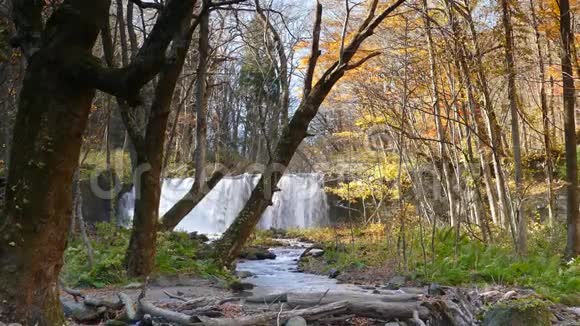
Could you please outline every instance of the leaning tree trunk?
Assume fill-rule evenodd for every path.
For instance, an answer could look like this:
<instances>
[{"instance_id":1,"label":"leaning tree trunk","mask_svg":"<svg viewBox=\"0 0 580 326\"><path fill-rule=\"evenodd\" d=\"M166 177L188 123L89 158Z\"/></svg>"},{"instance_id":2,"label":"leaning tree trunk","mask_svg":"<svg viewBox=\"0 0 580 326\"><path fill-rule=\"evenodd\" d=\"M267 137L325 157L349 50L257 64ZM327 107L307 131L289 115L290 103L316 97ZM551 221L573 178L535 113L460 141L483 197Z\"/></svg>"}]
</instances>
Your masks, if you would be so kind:
<instances>
[{"instance_id":1,"label":"leaning tree trunk","mask_svg":"<svg viewBox=\"0 0 580 326\"><path fill-rule=\"evenodd\" d=\"M355 33L351 35L350 42L339 54L339 58L324 72L319 80L312 87L312 81L318 58L320 54L319 45L322 11L322 5L317 2L312 45L304 83L304 94L302 100L290 122L284 129L274 152L245 206L215 246L215 258L218 263L225 266L230 266L237 256L259 221L262 214L268 206L272 204L272 196L274 192L279 190L277 184L303 139L309 136L307 130L310 122L316 115L320 106L333 87L342 77L349 70L358 68L368 60L380 54L374 51L356 62L350 62L364 41L373 34L378 25L405 0L399 0L376 15L378 0L373 0L370 5L368 14Z\"/></svg>"},{"instance_id":2,"label":"leaning tree trunk","mask_svg":"<svg viewBox=\"0 0 580 326\"><path fill-rule=\"evenodd\" d=\"M570 258L576 257L580 255L580 222L578 198L578 177L577 154L577 144L575 126L575 93L571 59L571 47L573 35L571 33L570 8L568 0L560 0L560 28L562 44L561 59L563 82L564 119L565 139L567 180L567 237L566 256Z\"/></svg>"},{"instance_id":3,"label":"leaning tree trunk","mask_svg":"<svg viewBox=\"0 0 580 326\"><path fill-rule=\"evenodd\" d=\"M51 29L51 35L44 35L43 46L30 58L20 96L9 165L4 215L0 219L3 240L0 245L0 320L18 322L31 325L60 325L64 323L57 284L58 276L62 266L62 256L66 246L72 211L72 182L82 141L82 136L87 120L94 94L92 87L74 81L67 72L70 68L69 64L81 60L91 52L103 20L107 18L109 3L105 1L66 1L47 23L47 29ZM35 11L22 5L14 10Z\"/></svg>"}]
</instances>

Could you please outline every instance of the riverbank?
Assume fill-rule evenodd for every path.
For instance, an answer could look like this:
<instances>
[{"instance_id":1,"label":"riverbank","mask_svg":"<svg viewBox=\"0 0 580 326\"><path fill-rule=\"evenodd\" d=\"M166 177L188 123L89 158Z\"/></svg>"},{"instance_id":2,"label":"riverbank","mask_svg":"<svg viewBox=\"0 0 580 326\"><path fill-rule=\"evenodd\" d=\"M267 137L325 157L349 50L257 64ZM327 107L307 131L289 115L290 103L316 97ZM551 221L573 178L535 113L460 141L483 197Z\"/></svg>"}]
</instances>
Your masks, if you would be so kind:
<instances>
[{"instance_id":1,"label":"riverbank","mask_svg":"<svg viewBox=\"0 0 580 326\"><path fill-rule=\"evenodd\" d=\"M390 285L377 288L365 285L344 284L324 275L297 272L298 259L305 249L298 246L271 248L276 259L260 260L242 260L238 262L238 275L245 275L244 284L252 284L242 291L215 277L203 278L193 275L159 276L146 283L134 283L121 287L109 287L101 289L63 292L63 301L72 324L77 325L91 324L98 320L109 325L128 325L137 320L145 326L148 320L166 325L394 325L419 325L428 320L434 325L449 325L452 321L459 325L502 325L498 320L519 320L523 311L527 322L521 325L579 325L580 313L576 310L544 300L532 291L512 290L506 287L484 288L460 288L435 285L409 287L407 283L395 284L399 281L391 279ZM135 309L127 312L127 304Z\"/></svg>"},{"instance_id":2,"label":"riverbank","mask_svg":"<svg viewBox=\"0 0 580 326\"><path fill-rule=\"evenodd\" d=\"M560 230L551 230L534 225L534 232L530 232L529 239L530 249L526 257L519 257L513 253L508 236L495 238L493 243L484 243L477 239L477 234L456 236L453 229L437 229L431 234L426 234L417 227L408 226L405 236L405 243L397 233L385 233L386 225L377 224L364 227L326 228L288 231L287 236L310 241L324 252L315 256L310 255L301 259L299 266L302 271L316 274L327 275L332 271L340 281L354 283L359 283L371 286L382 286L395 276L404 276L407 283L411 285L421 285L434 283L471 288L482 288L488 286L504 286L517 288L532 289L541 296L555 302L571 306L580 306L580 260L564 261L560 254L563 250L565 233ZM393 234L396 237L384 235Z\"/></svg>"}]
</instances>

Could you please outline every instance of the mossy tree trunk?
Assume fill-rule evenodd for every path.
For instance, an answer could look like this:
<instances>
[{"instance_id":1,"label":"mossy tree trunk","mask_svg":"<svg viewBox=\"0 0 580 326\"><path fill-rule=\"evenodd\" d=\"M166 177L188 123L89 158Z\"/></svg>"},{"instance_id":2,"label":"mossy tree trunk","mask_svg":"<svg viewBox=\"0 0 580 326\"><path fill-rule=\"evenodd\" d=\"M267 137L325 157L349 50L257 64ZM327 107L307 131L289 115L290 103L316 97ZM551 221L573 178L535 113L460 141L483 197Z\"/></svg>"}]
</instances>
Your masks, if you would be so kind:
<instances>
[{"instance_id":1,"label":"mossy tree trunk","mask_svg":"<svg viewBox=\"0 0 580 326\"><path fill-rule=\"evenodd\" d=\"M64 323L57 285L58 276L62 266L62 255L66 246L72 206L72 182L82 141L82 137L94 94L94 88L74 80L66 73L72 63L89 57L104 19L107 19L109 3L105 1L65 1L49 20L42 38L42 47L30 57L20 97L9 164L4 215L1 220L2 240L0 244L0 320L18 322L29 325L59 325ZM16 4L15 9L18 14L40 13L41 8Z\"/></svg>"},{"instance_id":2,"label":"mossy tree trunk","mask_svg":"<svg viewBox=\"0 0 580 326\"><path fill-rule=\"evenodd\" d=\"M162 67L166 50L174 34L178 31L187 12L193 9L194 0L172 1L167 4L150 34L131 65L122 69L109 69L102 67L98 59L92 56L92 49L100 30L105 26L109 15L110 1L65 0L57 7L44 26L42 17L45 1L13 0L13 17L17 32L13 43L19 46L28 62L19 102L8 174L5 209L0 219L2 238L0 242L0 320L7 322L18 322L28 325L60 325L64 323L57 284L72 214L72 184L74 172L77 167L83 133L96 88L121 97L133 104L138 103L138 94L142 86L154 77Z\"/></svg>"}]
</instances>

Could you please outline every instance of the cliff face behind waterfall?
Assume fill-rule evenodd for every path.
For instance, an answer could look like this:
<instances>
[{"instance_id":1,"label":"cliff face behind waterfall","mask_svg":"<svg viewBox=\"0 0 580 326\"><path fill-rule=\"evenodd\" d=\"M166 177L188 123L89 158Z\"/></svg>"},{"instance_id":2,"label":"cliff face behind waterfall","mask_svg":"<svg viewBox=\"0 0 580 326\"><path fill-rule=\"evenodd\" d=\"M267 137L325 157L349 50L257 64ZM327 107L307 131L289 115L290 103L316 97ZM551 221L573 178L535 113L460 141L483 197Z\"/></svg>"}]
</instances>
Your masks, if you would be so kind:
<instances>
[{"instance_id":1,"label":"cliff face behind waterfall","mask_svg":"<svg viewBox=\"0 0 580 326\"><path fill-rule=\"evenodd\" d=\"M258 227L265 229L272 228L303 228L329 224L327 199L323 184L323 175L315 173L304 173L302 174L289 174L282 177L279 184L281 191L276 193L273 198L273 205L266 210ZM244 206L257 182L259 176L251 174L242 174L237 176L229 176L222 179L216 186L181 222L175 229L191 232L196 231L203 233L223 233ZM164 179L159 210L161 216L191 188L193 182L192 178L184 179ZM134 189L121 197L118 207L118 213L126 223L132 218L135 193Z\"/></svg>"}]
</instances>

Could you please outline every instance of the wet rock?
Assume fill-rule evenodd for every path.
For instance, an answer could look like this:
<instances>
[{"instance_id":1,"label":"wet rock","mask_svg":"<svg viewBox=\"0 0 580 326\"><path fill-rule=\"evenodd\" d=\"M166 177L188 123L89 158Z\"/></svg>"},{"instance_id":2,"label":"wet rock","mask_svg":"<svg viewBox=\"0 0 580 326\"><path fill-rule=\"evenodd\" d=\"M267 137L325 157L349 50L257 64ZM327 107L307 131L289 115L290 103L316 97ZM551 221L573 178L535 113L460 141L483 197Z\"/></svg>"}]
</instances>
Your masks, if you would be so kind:
<instances>
[{"instance_id":1,"label":"wet rock","mask_svg":"<svg viewBox=\"0 0 580 326\"><path fill-rule=\"evenodd\" d=\"M275 259L276 255L272 252L265 248L255 247L251 247L244 249L241 254L240 252L239 258L250 260L256 260Z\"/></svg>"},{"instance_id":2,"label":"wet rock","mask_svg":"<svg viewBox=\"0 0 580 326\"><path fill-rule=\"evenodd\" d=\"M61 300L63 312L65 316L73 319L73 320L81 322L86 321L91 321L99 319L103 315L106 310L106 307L102 307L96 308L85 305L81 303L65 300Z\"/></svg>"},{"instance_id":3,"label":"wet rock","mask_svg":"<svg viewBox=\"0 0 580 326\"><path fill-rule=\"evenodd\" d=\"M329 275L328 273L329 278L333 278L333 279L338 277L340 275L340 271L338 271L338 270L334 268L329 270Z\"/></svg>"},{"instance_id":4,"label":"wet rock","mask_svg":"<svg viewBox=\"0 0 580 326\"><path fill-rule=\"evenodd\" d=\"M154 325L153 320L150 314L145 314L142 319L138 324L138 326L152 326Z\"/></svg>"},{"instance_id":5,"label":"wet rock","mask_svg":"<svg viewBox=\"0 0 580 326\"><path fill-rule=\"evenodd\" d=\"M403 276L394 276L390 278L388 282L386 282L383 288L387 290L397 290L401 287L405 285L407 279Z\"/></svg>"},{"instance_id":6,"label":"wet rock","mask_svg":"<svg viewBox=\"0 0 580 326\"><path fill-rule=\"evenodd\" d=\"M442 295L444 294L444 290L442 288L440 284L436 283L431 283L428 288L428 294L434 296Z\"/></svg>"},{"instance_id":7,"label":"wet rock","mask_svg":"<svg viewBox=\"0 0 580 326\"><path fill-rule=\"evenodd\" d=\"M307 326L307 323L305 319L301 317L297 316L289 319L284 325L287 326Z\"/></svg>"},{"instance_id":8,"label":"wet rock","mask_svg":"<svg viewBox=\"0 0 580 326\"><path fill-rule=\"evenodd\" d=\"M250 290L254 288L254 284L248 283L246 282L234 281L229 284L229 289L233 291L234 292L242 292L246 290Z\"/></svg>"},{"instance_id":9,"label":"wet rock","mask_svg":"<svg viewBox=\"0 0 580 326\"><path fill-rule=\"evenodd\" d=\"M497 304L485 313L482 325L485 326L501 326L505 325L516 326L548 326L552 324L551 320L553 316L546 304L539 300L535 299L529 300L526 299L522 300L517 300L505 303Z\"/></svg>"},{"instance_id":10,"label":"wet rock","mask_svg":"<svg viewBox=\"0 0 580 326\"><path fill-rule=\"evenodd\" d=\"M196 241L204 243L209 241L209 239L205 234L201 234L196 231L189 233L189 238L192 240L196 240Z\"/></svg>"},{"instance_id":11,"label":"wet rock","mask_svg":"<svg viewBox=\"0 0 580 326\"><path fill-rule=\"evenodd\" d=\"M307 257L312 257L316 258L321 257L324 255L324 251L322 248L322 246L315 244L306 249L300 256L300 259L303 259Z\"/></svg>"},{"instance_id":12,"label":"wet rock","mask_svg":"<svg viewBox=\"0 0 580 326\"><path fill-rule=\"evenodd\" d=\"M255 275L251 272L247 271L236 271L235 275L239 278L243 279L246 278L254 276Z\"/></svg>"},{"instance_id":13,"label":"wet rock","mask_svg":"<svg viewBox=\"0 0 580 326\"><path fill-rule=\"evenodd\" d=\"M325 253L324 250L320 249L314 249L310 251L310 256L315 258L322 257L324 254Z\"/></svg>"}]
</instances>

